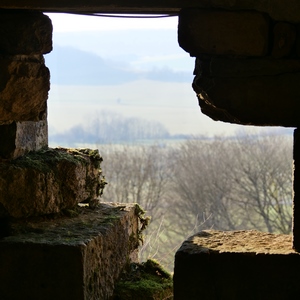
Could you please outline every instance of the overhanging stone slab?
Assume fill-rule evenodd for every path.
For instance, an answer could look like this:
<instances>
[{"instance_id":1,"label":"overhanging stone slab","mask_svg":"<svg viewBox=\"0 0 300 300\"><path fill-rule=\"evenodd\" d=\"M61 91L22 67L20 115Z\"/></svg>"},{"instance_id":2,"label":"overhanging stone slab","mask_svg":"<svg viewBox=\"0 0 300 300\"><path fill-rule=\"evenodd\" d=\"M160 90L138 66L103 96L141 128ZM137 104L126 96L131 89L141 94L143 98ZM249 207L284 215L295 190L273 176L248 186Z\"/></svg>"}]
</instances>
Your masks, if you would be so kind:
<instances>
[{"instance_id":1,"label":"overhanging stone slab","mask_svg":"<svg viewBox=\"0 0 300 300\"><path fill-rule=\"evenodd\" d=\"M0 217L11 216L9 217L19 218L57 213L64 209L72 208L81 202L92 200L98 197L101 187L101 174L100 163L102 159L99 154L98 150L82 149L71 149L57 148L55 149L42 149L35 152L31 152L26 155L13 160L0 160Z\"/></svg>"},{"instance_id":2,"label":"overhanging stone slab","mask_svg":"<svg viewBox=\"0 0 300 300\"><path fill-rule=\"evenodd\" d=\"M275 76L279 75L286 74L300 73L300 59L284 59L262 58L250 58L236 59L225 57L215 56L211 57L196 58L196 64L195 71L196 75L204 77L217 78L217 77L224 78L238 78L266 76Z\"/></svg>"},{"instance_id":3,"label":"overhanging stone slab","mask_svg":"<svg viewBox=\"0 0 300 300\"><path fill-rule=\"evenodd\" d=\"M251 231L240 231L226 232L210 230L201 232L186 240L177 252L175 258L174 285L174 300L194 300L198 299L209 300L225 299L236 300L261 300L270 299L274 300L291 299L297 299L300 291L299 282L300 255L292 249L292 237L288 235L280 235Z\"/></svg>"},{"instance_id":4,"label":"overhanging stone slab","mask_svg":"<svg viewBox=\"0 0 300 300\"><path fill-rule=\"evenodd\" d=\"M51 219L28 219L10 224L12 234L0 240L0 291L1 299L10 300L20 299L43 300L63 299L82 300L89 300L110 299L113 293L115 282L123 269L128 263L137 261L137 249L139 242L139 207L134 204L119 205L110 203L102 203L93 210L83 207L68 211L69 217L65 216L55 217Z\"/></svg>"},{"instance_id":5,"label":"overhanging stone slab","mask_svg":"<svg viewBox=\"0 0 300 300\"><path fill-rule=\"evenodd\" d=\"M195 9L187 9L181 11L179 16L178 37L179 45L192 56L198 56L202 54L221 55L248 56L260 57L266 55L268 50L269 20L265 15L255 12L241 11L237 12L231 11L219 11Z\"/></svg>"},{"instance_id":6,"label":"overhanging stone slab","mask_svg":"<svg viewBox=\"0 0 300 300\"><path fill-rule=\"evenodd\" d=\"M199 104L203 113L215 120L246 125L275 126L295 127L299 126L300 120L300 92L298 87L300 78L300 66L298 60L279 60L273 61L269 59L242 59L238 60L222 58L216 58L208 59L199 57L195 71L196 75L193 83L193 87L198 96Z\"/></svg>"}]
</instances>

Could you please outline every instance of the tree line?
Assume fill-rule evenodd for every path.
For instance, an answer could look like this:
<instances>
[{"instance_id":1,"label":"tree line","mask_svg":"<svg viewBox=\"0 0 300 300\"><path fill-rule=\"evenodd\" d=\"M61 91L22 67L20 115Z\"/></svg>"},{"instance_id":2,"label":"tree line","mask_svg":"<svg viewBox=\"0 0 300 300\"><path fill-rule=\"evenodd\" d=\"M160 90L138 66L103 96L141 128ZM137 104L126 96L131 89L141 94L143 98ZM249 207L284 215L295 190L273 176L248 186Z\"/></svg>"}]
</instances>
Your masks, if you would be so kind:
<instances>
[{"instance_id":1,"label":"tree line","mask_svg":"<svg viewBox=\"0 0 300 300\"><path fill-rule=\"evenodd\" d=\"M96 113L89 121L84 124L77 124L66 131L50 135L50 142L60 144L71 144L85 143L92 144L99 143L103 144L116 143L122 143L137 142L143 140L151 140L166 139L170 138L169 132L162 123L155 121L149 121L135 117L126 117L118 113L106 111Z\"/></svg>"},{"instance_id":2,"label":"tree line","mask_svg":"<svg viewBox=\"0 0 300 300\"><path fill-rule=\"evenodd\" d=\"M104 159L103 168L108 184L102 197L102 201L129 202L138 202L153 219L146 233L145 243L141 250L141 255L147 258L148 256L158 259L171 269L175 252L185 238L203 229L234 230L255 229L268 232L290 234L292 224L292 137L278 135L262 136L246 135L233 138L191 139L171 146L151 145L119 146L99 147L100 152Z\"/></svg>"}]
</instances>

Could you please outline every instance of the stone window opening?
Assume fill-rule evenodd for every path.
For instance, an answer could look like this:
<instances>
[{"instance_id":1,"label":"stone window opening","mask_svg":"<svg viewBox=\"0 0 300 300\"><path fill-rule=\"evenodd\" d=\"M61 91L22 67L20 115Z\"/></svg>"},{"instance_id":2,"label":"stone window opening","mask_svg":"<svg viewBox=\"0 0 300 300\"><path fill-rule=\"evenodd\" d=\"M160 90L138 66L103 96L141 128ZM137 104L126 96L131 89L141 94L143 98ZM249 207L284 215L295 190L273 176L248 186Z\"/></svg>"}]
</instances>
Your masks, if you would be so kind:
<instances>
[{"instance_id":1,"label":"stone window opening","mask_svg":"<svg viewBox=\"0 0 300 300\"><path fill-rule=\"evenodd\" d=\"M273 9L269 11L265 6L247 8L241 12L244 7L224 10L225 4L222 8L212 6L212 10L195 9L182 11L180 24L181 46L197 57L205 72L198 73L194 88L198 96L202 111L216 120L246 124L252 123L265 125L269 124L292 127L298 127L297 89L293 88L298 85L298 67L297 26L300 21L293 6L287 16L284 9ZM298 131L296 128L294 138L294 208L293 247L298 251L294 252L286 245L287 252L274 252L264 244L262 250L256 252L248 249L249 244L245 243L245 250L219 249L233 238L229 233L221 233L221 237L213 232L203 233L186 242L176 255L174 290L176 299L195 299L199 293L206 299L296 299L299 294L298 281L299 249L297 200L298 196ZM45 145L45 95L49 88L46 81L49 75L40 56L50 50L49 39L43 34L49 32L49 24L43 20L34 12L30 12L30 17L17 11L18 16L12 26L10 11L2 12L1 22L8 22L10 27L5 26L5 30L24 26L37 35L28 35L33 39L24 38L24 28L19 32L15 31L14 39L4 38L1 45L3 56L2 64L4 72L5 91L11 86L10 99L6 99L1 121L8 147L3 150L6 156L0 160L3 165L31 150L42 149ZM265 95L257 107L250 100L240 103L235 93L229 93L233 78L239 82L239 87L252 85L251 92L259 91L256 96ZM235 59L240 55L252 57L236 63L247 64L247 79L242 81L244 74L237 76L230 76L227 81L225 72L239 72L240 66L235 65ZM255 43L251 43L251 47L245 47L247 41L227 31L223 24L227 20L232 30L238 23L238 32L250 39L254 38ZM25 107L21 104L11 108L8 101L13 97L24 100L30 109L18 111L18 107ZM263 63L262 71L268 71L260 79L257 86L253 74L258 63ZM214 32L217 36L210 35L210 39L206 40L206 36L201 36L204 31L196 30L203 25L208 26L210 34ZM27 213L26 208L18 202L18 206L13 206L11 212L16 213L15 217L19 217L18 212ZM5 214L14 197L10 197L9 201L5 200L1 206L1 212ZM270 31L280 38L271 40L276 43L268 46ZM86 282L88 287L87 293L94 289L89 277ZM30 136L31 144L25 143L19 136ZM11 163L2 174L8 174L15 165ZM77 157L82 155L81 162L91 153L76 153ZM206 244L202 241L215 237L214 244ZM222 98L224 88L232 98ZM32 249L37 260L40 253L38 248ZM2 253L11 251L6 245L2 245ZM83 286L76 277L74 287ZM268 99L272 87L277 93ZM261 82L268 93L261 93ZM213 82L218 90L212 89L212 79L215 75ZM34 178L31 173L21 178ZM46 280L39 288L47 288ZM218 68L229 64L232 68ZM6 282L7 278L2 277L0 282ZM35 94L36 98L23 96ZM234 234L233 241L238 240L238 236ZM215 30L214 25L219 26L220 31ZM31 270L39 267L34 263ZM39 164L35 169L43 170ZM2 266L6 265L2 255ZM98 160L97 156L91 155L94 160ZM203 41L206 48L203 55ZM16 187L14 196L19 194ZM223 35L230 44L224 42ZM230 55L229 60L222 55ZM10 185L8 180L4 190ZM269 75L273 80L268 83ZM214 23L211 19L221 21ZM224 279L224 268L227 272ZM286 105L281 104L283 98ZM37 133L41 140L36 139ZM20 74L23 80L18 80ZM38 204L35 209L40 210Z\"/></svg>"}]
</instances>

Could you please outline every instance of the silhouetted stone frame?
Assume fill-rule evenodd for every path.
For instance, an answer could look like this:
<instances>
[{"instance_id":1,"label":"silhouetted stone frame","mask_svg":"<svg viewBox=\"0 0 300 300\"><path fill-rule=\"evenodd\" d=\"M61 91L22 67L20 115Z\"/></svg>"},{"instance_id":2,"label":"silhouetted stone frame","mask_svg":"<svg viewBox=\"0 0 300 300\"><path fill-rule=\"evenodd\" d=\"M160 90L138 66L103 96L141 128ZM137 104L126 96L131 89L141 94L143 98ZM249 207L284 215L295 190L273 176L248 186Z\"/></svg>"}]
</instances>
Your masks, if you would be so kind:
<instances>
[{"instance_id":1,"label":"silhouetted stone frame","mask_svg":"<svg viewBox=\"0 0 300 300\"><path fill-rule=\"evenodd\" d=\"M215 4L208 2L203 4L198 0L149 0L142 3L138 0L88 0L83 2L82 0L51 0L46 2L42 2L38 0L1 0L0 9L18 9L37 10L45 12L77 13L81 14L108 13L156 14L178 14L182 8L192 8L196 7L215 8L227 8L219 4ZM300 183L300 151L300 134L297 128L294 133L294 156L293 205L293 247L296 251L300 251L300 206ZM296 9L290 11L290 19L296 22L300 22L300 16L296 8L300 8L300 1L293 1L292 5ZM271 14L276 10L268 11L268 7L263 5L258 7L252 6L246 3L242 5L239 9L256 9L262 12L267 12ZM280 7L280 1L274 1L274 6ZM281 14L284 16L284 9Z\"/></svg>"}]
</instances>

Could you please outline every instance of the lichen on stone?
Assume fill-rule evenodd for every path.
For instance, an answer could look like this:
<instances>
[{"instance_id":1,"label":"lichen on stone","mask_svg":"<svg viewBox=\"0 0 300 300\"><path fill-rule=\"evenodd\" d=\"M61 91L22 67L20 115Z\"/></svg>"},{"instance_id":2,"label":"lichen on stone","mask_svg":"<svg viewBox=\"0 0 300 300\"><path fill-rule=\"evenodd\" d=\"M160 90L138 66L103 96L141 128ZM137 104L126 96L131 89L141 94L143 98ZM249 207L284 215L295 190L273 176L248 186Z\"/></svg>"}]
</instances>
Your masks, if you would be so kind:
<instances>
[{"instance_id":1,"label":"lichen on stone","mask_svg":"<svg viewBox=\"0 0 300 300\"><path fill-rule=\"evenodd\" d=\"M93 201L99 203L99 198L103 193L104 188L107 183L100 167L102 159L98 151L89 149L44 148L37 151L33 151L23 156L13 160L6 160L0 161L0 204L2 204L5 214L17 218L57 213L65 209L73 209L79 203Z\"/></svg>"},{"instance_id":2,"label":"lichen on stone","mask_svg":"<svg viewBox=\"0 0 300 300\"><path fill-rule=\"evenodd\" d=\"M115 290L113 300L136 300L141 299L146 300L173 299L173 282L172 275L165 270L159 263L154 260L149 259L145 262L141 263L133 263L129 265L128 269L124 271L120 279L115 286Z\"/></svg>"}]
</instances>

